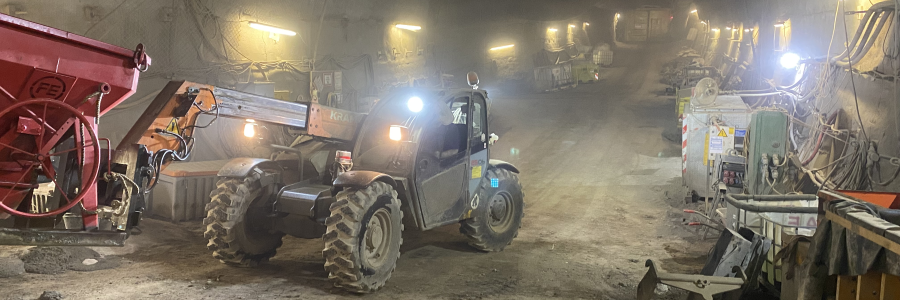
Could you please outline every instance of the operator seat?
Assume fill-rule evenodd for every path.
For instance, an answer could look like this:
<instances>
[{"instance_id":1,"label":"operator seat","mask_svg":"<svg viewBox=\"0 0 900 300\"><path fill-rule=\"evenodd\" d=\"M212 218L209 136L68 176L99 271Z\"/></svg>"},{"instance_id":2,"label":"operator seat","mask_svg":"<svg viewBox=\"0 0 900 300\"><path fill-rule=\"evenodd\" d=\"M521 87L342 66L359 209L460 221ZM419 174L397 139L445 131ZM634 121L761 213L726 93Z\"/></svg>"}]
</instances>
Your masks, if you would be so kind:
<instances>
[{"instance_id":1,"label":"operator seat","mask_svg":"<svg viewBox=\"0 0 900 300\"><path fill-rule=\"evenodd\" d=\"M453 157L460 153L464 153L466 149L467 141L466 137L468 132L467 124L450 124L448 125L443 125L443 148L439 156L440 159L444 159Z\"/></svg>"}]
</instances>

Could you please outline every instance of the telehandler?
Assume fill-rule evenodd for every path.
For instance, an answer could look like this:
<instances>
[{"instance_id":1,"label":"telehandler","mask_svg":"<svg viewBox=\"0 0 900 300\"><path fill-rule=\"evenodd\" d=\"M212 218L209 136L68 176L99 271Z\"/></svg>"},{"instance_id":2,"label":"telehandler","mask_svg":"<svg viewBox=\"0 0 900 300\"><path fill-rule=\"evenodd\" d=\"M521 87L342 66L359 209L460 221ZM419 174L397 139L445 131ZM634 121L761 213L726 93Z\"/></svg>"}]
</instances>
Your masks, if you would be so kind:
<instances>
[{"instance_id":1,"label":"telehandler","mask_svg":"<svg viewBox=\"0 0 900 300\"><path fill-rule=\"evenodd\" d=\"M233 160L219 172L220 180L207 207L206 233L213 256L228 264L239 265L254 265L273 257L285 234L303 238L323 238L325 266L335 284L353 292L370 292L382 287L389 278L399 256L404 224L427 230L454 223L460 223L460 230L477 250L501 251L516 237L523 216L524 198L516 167L506 162L490 159L490 148L497 137L488 131L488 99L485 91L475 89L435 90L420 88L404 88L396 91L376 104L367 116L311 106L309 120L326 120L324 128L341 134L330 135L331 143L309 139L291 147L272 146L301 158L301 164L312 164L314 177L300 181L286 180L286 169L302 172L292 178L307 178L303 167L296 167L297 159L277 158L273 160L242 158ZM246 124L246 132L252 132L259 120ZM471 86L477 85L477 75L472 74Z\"/></svg>"}]
</instances>

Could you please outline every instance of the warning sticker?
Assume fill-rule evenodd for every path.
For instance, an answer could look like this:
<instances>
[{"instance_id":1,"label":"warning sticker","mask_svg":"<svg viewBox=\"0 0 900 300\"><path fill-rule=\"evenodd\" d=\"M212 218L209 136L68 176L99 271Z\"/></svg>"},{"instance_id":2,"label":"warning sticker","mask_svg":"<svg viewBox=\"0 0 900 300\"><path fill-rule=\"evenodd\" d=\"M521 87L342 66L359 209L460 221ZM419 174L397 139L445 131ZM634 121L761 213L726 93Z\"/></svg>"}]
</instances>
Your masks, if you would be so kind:
<instances>
[{"instance_id":1,"label":"warning sticker","mask_svg":"<svg viewBox=\"0 0 900 300\"><path fill-rule=\"evenodd\" d=\"M481 178L482 176L482 166L478 165L480 166L473 166L472 169L471 178L474 179Z\"/></svg>"},{"instance_id":2,"label":"warning sticker","mask_svg":"<svg viewBox=\"0 0 900 300\"><path fill-rule=\"evenodd\" d=\"M177 134L180 134L179 131L178 127L177 118L173 118L169 123L166 128L166 132L167 131Z\"/></svg>"},{"instance_id":3,"label":"warning sticker","mask_svg":"<svg viewBox=\"0 0 900 300\"><path fill-rule=\"evenodd\" d=\"M709 153L712 154L720 154L724 152L724 139L720 136L714 136L709 138Z\"/></svg>"},{"instance_id":4,"label":"warning sticker","mask_svg":"<svg viewBox=\"0 0 900 300\"><path fill-rule=\"evenodd\" d=\"M719 130L718 137L726 137L728 136L725 130Z\"/></svg>"}]
</instances>

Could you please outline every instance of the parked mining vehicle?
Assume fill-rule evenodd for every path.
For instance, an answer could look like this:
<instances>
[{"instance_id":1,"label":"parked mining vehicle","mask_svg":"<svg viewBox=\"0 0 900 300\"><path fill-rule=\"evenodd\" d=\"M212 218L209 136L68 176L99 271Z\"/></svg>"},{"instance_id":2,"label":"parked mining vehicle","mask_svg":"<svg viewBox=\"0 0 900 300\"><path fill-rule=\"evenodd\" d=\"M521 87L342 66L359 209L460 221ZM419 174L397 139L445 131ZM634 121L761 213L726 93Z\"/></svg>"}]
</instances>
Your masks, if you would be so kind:
<instances>
[{"instance_id":1,"label":"parked mining vehicle","mask_svg":"<svg viewBox=\"0 0 900 300\"><path fill-rule=\"evenodd\" d=\"M501 251L517 236L524 210L524 195L514 165L489 158L490 145L498 138L488 132L488 99L485 91L476 89L437 90L422 88L401 88L379 101L367 115L311 103L295 103L191 82L173 81L158 95L122 142L126 145L140 145L158 153L176 149L171 157L177 160L185 157L193 146L192 131L211 124L197 125L198 113L245 119L244 134L253 141L276 152L271 159L235 158L217 172L220 178L207 206L205 238L214 257L229 265L254 266L274 256L285 235L324 241L325 268L336 285L357 293L373 292L385 284L400 254L404 224L425 230L460 222L460 231L468 237L472 246L483 251ZM288 126L296 135L289 145L272 144L271 132L282 133L274 126ZM163 158L151 158L151 174L167 161ZM475 87L478 77L472 73L470 84Z\"/></svg>"},{"instance_id":2,"label":"parked mining vehicle","mask_svg":"<svg viewBox=\"0 0 900 300\"><path fill-rule=\"evenodd\" d=\"M353 292L365 293L377 290L388 280L399 256L404 224L423 230L460 222L460 231L469 238L470 245L481 251L501 251L516 237L524 210L524 197L515 166L502 161L489 159L490 146L498 138L488 132L488 109L486 92L475 89L435 90L420 88L398 89L377 103L367 116L311 104L308 110L301 108L293 115L296 120L310 120L305 126L309 138L291 145L270 147L285 152L274 160L243 158L233 160L219 172L220 180L207 209L205 236L214 256L226 264L252 266L273 257L285 234L303 238L323 238L325 266L335 284ZM259 132L256 124L277 121L254 119L246 124L245 133ZM475 86L478 77L473 74L469 84Z\"/></svg>"}]
</instances>

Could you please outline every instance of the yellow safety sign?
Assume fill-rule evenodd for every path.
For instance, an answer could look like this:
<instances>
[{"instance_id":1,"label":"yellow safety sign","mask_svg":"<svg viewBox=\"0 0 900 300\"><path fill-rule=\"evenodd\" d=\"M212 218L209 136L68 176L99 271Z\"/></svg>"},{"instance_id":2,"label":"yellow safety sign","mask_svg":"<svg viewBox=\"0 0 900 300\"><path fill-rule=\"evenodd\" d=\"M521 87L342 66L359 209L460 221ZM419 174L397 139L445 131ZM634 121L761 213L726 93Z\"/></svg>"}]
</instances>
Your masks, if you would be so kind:
<instances>
[{"instance_id":1,"label":"yellow safety sign","mask_svg":"<svg viewBox=\"0 0 900 300\"><path fill-rule=\"evenodd\" d=\"M475 166L472 168L472 172L471 177L473 179L481 178L482 176L482 166L478 165L480 166Z\"/></svg>"},{"instance_id":2,"label":"yellow safety sign","mask_svg":"<svg viewBox=\"0 0 900 300\"><path fill-rule=\"evenodd\" d=\"M725 130L719 130L718 136L722 137L726 137L728 136Z\"/></svg>"},{"instance_id":3,"label":"yellow safety sign","mask_svg":"<svg viewBox=\"0 0 900 300\"><path fill-rule=\"evenodd\" d=\"M178 127L177 118L173 118L169 123L166 128L166 132L167 131L177 134L180 134L179 131Z\"/></svg>"}]
</instances>

